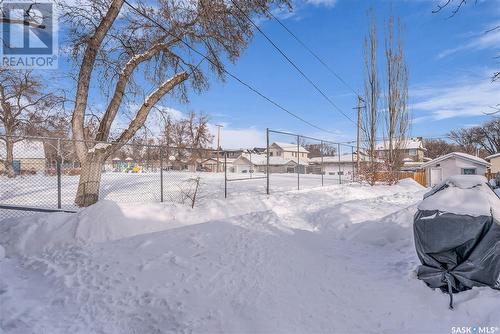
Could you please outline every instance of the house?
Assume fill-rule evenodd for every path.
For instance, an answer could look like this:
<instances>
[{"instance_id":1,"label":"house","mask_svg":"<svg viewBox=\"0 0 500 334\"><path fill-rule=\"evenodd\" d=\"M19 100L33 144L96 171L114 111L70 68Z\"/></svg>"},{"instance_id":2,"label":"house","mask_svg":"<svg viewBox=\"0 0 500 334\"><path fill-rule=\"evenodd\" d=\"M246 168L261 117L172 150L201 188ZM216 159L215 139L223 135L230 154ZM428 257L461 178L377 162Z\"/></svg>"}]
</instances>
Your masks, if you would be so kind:
<instances>
[{"instance_id":1,"label":"house","mask_svg":"<svg viewBox=\"0 0 500 334\"><path fill-rule=\"evenodd\" d=\"M500 152L489 156L484 159L489 162L490 162L491 166L490 168L490 172L495 174L496 173L500 172Z\"/></svg>"},{"instance_id":2,"label":"house","mask_svg":"<svg viewBox=\"0 0 500 334\"><path fill-rule=\"evenodd\" d=\"M233 162L233 171L237 173L248 173L252 172L257 173L267 173L267 154L254 154L244 153ZM292 160L287 160L280 156L269 156L269 173L297 173L297 165L296 161ZM305 173L305 165L300 164L299 170L301 173Z\"/></svg>"},{"instance_id":3,"label":"house","mask_svg":"<svg viewBox=\"0 0 500 334\"><path fill-rule=\"evenodd\" d=\"M423 164L422 166L426 171L426 182L428 186L434 186L450 176L459 175L483 175L487 172L487 168L491 165L486 161L478 157L464 153L458 152L453 152L437 158Z\"/></svg>"},{"instance_id":4,"label":"house","mask_svg":"<svg viewBox=\"0 0 500 334\"><path fill-rule=\"evenodd\" d=\"M202 171L215 172L217 172L217 158L209 158L202 160L199 164L199 166ZM225 170L225 161L227 164L228 172L230 172L233 167L233 162L236 160L233 158L226 158L226 159L222 156L220 157L219 158L219 167L218 171L220 172L224 172Z\"/></svg>"},{"instance_id":5,"label":"house","mask_svg":"<svg viewBox=\"0 0 500 334\"><path fill-rule=\"evenodd\" d=\"M322 165L323 167L323 173L326 175L339 175L339 171L343 175L352 175L355 171L357 158L356 154L349 154L351 153L338 156L333 156L315 157L309 159L310 164L308 169L308 173L317 174L321 174Z\"/></svg>"},{"instance_id":6,"label":"house","mask_svg":"<svg viewBox=\"0 0 500 334\"><path fill-rule=\"evenodd\" d=\"M423 162L426 150L423 144L422 136L415 138L410 138L403 141L400 145L400 155L404 162ZM382 159L386 159L388 152L389 145L389 141L384 141L376 146L376 154L378 158Z\"/></svg>"},{"instance_id":7,"label":"house","mask_svg":"<svg viewBox=\"0 0 500 334\"><path fill-rule=\"evenodd\" d=\"M354 173L356 173L357 163L357 156L356 152L343 154L339 156L327 156L310 158L309 160L310 164L308 169L308 173L317 174L321 174L321 166L323 166L323 173L326 175L339 175L339 171L343 175L350 176ZM360 164L366 163L370 160L368 156L360 151L359 160L360 158ZM376 158L374 160L375 163L380 164L384 161Z\"/></svg>"},{"instance_id":8,"label":"house","mask_svg":"<svg viewBox=\"0 0 500 334\"><path fill-rule=\"evenodd\" d=\"M34 173L45 172L46 166L46 160L43 142L23 139L14 143L13 150L13 166L15 174ZM0 141L0 174L5 171L6 148L6 144L4 141Z\"/></svg>"},{"instance_id":9,"label":"house","mask_svg":"<svg viewBox=\"0 0 500 334\"><path fill-rule=\"evenodd\" d=\"M269 153L270 157L280 157L287 161L292 160L296 161L299 160L299 164L303 162L306 166L308 163L308 157L309 151L304 148L303 146L295 144L290 144L278 142L273 142L269 147Z\"/></svg>"}]
</instances>

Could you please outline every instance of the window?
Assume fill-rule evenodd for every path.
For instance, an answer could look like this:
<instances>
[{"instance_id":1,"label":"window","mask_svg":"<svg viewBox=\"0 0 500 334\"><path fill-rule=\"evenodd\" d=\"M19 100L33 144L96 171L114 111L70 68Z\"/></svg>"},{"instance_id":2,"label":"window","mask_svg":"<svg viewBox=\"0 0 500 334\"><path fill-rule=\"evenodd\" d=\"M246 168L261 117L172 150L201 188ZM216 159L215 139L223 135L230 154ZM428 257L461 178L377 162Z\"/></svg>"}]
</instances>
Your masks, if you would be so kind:
<instances>
[{"instance_id":1,"label":"window","mask_svg":"<svg viewBox=\"0 0 500 334\"><path fill-rule=\"evenodd\" d=\"M474 168L465 168L463 169L462 170L462 174L465 175L476 175L476 169Z\"/></svg>"},{"instance_id":2,"label":"window","mask_svg":"<svg viewBox=\"0 0 500 334\"><path fill-rule=\"evenodd\" d=\"M272 151L268 154L271 156L273 156L273 152Z\"/></svg>"},{"instance_id":3,"label":"window","mask_svg":"<svg viewBox=\"0 0 500 334\"><path fill-rule=\"evenodd\" d=\"M417 149L409 149L409 155L412 156L416 156L417 154Z\"/></svg>"},{"instance_id":4,"label":"window","mask_svg":"<svg viewBox=\"0 0 500 334\"><path fill-rule=\"evenodd\" d=\"M281 156L281 152L279 151L277 151L276 154L277 156Z\"/></svg>"}]
</instances>

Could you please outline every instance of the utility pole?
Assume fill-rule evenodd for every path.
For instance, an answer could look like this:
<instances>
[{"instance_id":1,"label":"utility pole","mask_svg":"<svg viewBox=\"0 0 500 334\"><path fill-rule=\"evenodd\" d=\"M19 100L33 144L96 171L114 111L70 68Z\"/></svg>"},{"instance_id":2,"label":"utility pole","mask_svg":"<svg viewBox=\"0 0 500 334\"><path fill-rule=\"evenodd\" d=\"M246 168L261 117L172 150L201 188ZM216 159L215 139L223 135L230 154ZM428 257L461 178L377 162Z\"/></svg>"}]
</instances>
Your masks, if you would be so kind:
<instances>
[{"instance_id":1,"label":"utility pole","mask_svg":"<svg viewBox=\"0 0 500 334\"><path fill-rule=\"evenodd\" d=\"M365 107L362 105L364 101L362 97L358 95L357 107L353 109L357 109L357 140L356 159L357 173L359 176L360 162L360 130L361 124L360 126L361 118L361 109Z\"/></svg>"},{"instance_id":2,"label":"utility pole","mask_svg":"<svg viewBox=\"0 0 500 334\"><path fill-rule=\"evenodd\" d=\"M224 125L217 124L216 127L218 128L217 133L217 165L216 169L217 173L219 172L219 168L220 150L220 131L223 126Z\"/></svg>"}]
</instances>

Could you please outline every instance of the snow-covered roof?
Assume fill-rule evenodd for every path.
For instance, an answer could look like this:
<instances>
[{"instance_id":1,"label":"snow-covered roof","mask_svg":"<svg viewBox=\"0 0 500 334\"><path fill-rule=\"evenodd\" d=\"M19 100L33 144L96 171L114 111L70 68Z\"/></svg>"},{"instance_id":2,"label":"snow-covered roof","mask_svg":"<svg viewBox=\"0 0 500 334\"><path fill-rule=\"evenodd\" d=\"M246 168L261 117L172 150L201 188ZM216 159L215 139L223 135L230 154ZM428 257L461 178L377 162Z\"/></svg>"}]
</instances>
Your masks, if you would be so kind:
<instances>
[{"instance_id":1,"label":"snow-covered roof","mask_svg":"<svg viewBox=\"0 0 500 334\"><path fill-rule=\"evenodd\" d=\"M423 144L422 140L413 138L412 138L404 140L400 145L401 149L417 149L426 150L423 145ZM389 146L389 141L385 141L380 143L376 145L376 150L388 150ZM394 141L393 144L394 146Z\"/></svg>"},{"instance_id":2,"label":"snow-covered roof","mask_svg":"<svg viewBox=\"0 0 500 334\"><path fill-rule=\"evenodd\" d=\"M340 158L340 160L338 154L337 156L324 156L323 159L321 157L317 157L311 158L308 160L312 163L321 163L321 160L324 163L339 163L339 159L341 163L355 162L357 158L356 159L356 155L346 154L340 156Z\"/></svg>"},{"instance_id":3,"label":"snow-covered roof","mask_svg":"<svg viewBox=\"0 0 500 334\"><path fill-rule=\"evenodd\" d=\"M45 159L45 154L43 142L39 141L29 140L24 139L15 143L14 142L13 153L14 159ZM6 145L3 139L0 143L0 159L6 159Z\"/></svg>"},{"instance_id":4,"label":"snow-covered roof","mask_svg":"<svg viewBox=\"0 0 500 334\"><path fill-rule=\"evenodd\" d=\"M497 153L486 157L485 160L491 161L489 160L496 158L500 158L500 152Z\"/></svg>"},{"instance_id":5,"label":"snow-covered roof","mask_svg":"<svg viewBox=\"0 0 500 334\"><path fill-rule=\"evenodd\" d=\"M280 142L273 142L270 146L275 145L281 148L282 150L287 151L292 151L296 152L297 150L297 144ZM299 152L308 153L310 152L303 147L304 146L299 145Z\"/></svg>"},{"instance_id":6,"label":"snow-covered roof","mask_svg":"<svg viewBox=\"0 0 500 334\"><path fill-rule=\"evenodd\" d=\"M450 153L432 160L422 165L423 168L427 167L448 159L452 158L456 158L464 160L489 167L491 165L487 161L479 157L464 153L460 152L454 152Z\"/></svg>"},{"instance_id":7,"label":"snow-covered roof","mask_svg":"<svg viewBox=\"0 0 500 334\"><path fill-rule=\"evenodd\" d=\"M275 156L270 156L269 159L269 164L272 165L277 166L282 165L286 165L290 163L296 163L296 161ZM267 156L264 154L252 154L251 157L251 161L253 165L259 166L266 165L267 163ZM238 159L246 159L249 163L250 161L250 155L245 153Z\"/></svg>"},{"instance_id":8,"label":"snow-covered roof","mask_svg":"<svg viewBox=\"0 0 500 334\"><path fill-rule=\"evenodd\" d=\"M340 160L341 163L346 163L357 162L357 156L355 153L351 155L352 154L348 153L340 156ZM336 156L324 156L323 159L323 163L338 163L339 161L339 155L334 155ZM311 163L317 164L321 163L321 157L315 157L313 158L308 158ZM363 154L360 154L360 161L368 161L370 160L368 156ZM383 162L383 160L376 158L375 157L374 162Z\"/></svg>"},{"instance_id":9,"label":"snow-covered roof","mask_svg":"<svg viewBox=\"0 0 500 334\"><path fill-rule=\"evenodd\" d=\"M479 216L489 216L493 213L496 218L500 215L500 200L487 185L487 180L484 176L474 175L457 175L448 178L441 183L435 186L431 191L424 195L424 200L419 204L418 209L431 211L435 210L462 215Z\"/></svg>"}]
</instances>

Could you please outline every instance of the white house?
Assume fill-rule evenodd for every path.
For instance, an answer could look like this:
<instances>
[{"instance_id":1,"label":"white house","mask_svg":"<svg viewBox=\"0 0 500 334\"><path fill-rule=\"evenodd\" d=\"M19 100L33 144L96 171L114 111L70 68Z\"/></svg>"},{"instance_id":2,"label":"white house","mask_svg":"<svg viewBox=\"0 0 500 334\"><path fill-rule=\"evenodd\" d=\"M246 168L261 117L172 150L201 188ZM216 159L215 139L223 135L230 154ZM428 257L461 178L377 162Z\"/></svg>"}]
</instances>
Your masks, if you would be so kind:
<instances>
[{"instance_id":1,"label":"white house","mask_svg":"<svg viewBox=\"0 0 500 334\"><path fill-rule=\"evenodd\" d=\"M239 173L248 173L251 171L257 173L265 173L267 170L267 154L252 154L244 153L233 162L233 171ZM297 164L296 161L288 159L288 160L280 156L269 156L269 169L270 173L295 173ZM302 173L304 168L301 168L301 173Z\"/></svg>"},{"instance_id":2,"label":"white house","mask_svg":"<svg viewBox=\"0 0 500 334\"><path fill-rule=\"evenodd\" d=\"M484 159L491 163L490 171L493 173L497 173L500 172L500 152L495 154L494 154L487 157Z\"/></svg>"},{"instance_id":3,"label":"white house","mask_svg":"<svg viewBox=\"0 0 500 334\"><path fill-rule=\"evenodd\" d=\"M405 140L399 144L400 146L399 150L401 151L400 154L401 158L405 160L404 162L423 162L425 153L427 151L424 146L422 137L415 138L410 138ZM378 158L383 159L387 157L389 146L389 141L385 141L380 143L376 147L376 153Z\"/></svg>"},{"instance_id":4,"label":"white house","mask_svg":"<svg viewBox=\"0 0 500 334\"><path fill-rule=\"evenodd\" d=\"M457 175L485 175L490 164L485 160L475 156L459 152L453 152L437 158L423 164L422 167L426 169L427 186L434 186L450 176Z\"/></svg>"},{"instance_id":5,"label":"white house","mask_svg":"<svg viewBox=\"0 0 500 334\"><path fill-rule=\"evenodd\" d=\"M13 169L16 174L27 173L32 173L43 172L45 169L47 164L43 142L34 140L28 140L24 139L14 143L13 148ZM0 139L0 173L3 173L5 166L4 162L7 154L6 149L6 145L4 141Z\"/></svg>"},{"instance_id":6,"label":"white house","mask_svg":"<svg viewBox=\"0 0 500 334\"><path fill-rule=\"evenodd\" d=\"M270 157L280 157L287 161L292 160L297 161L298 158L300 164L307 165L309 161L308 156L309 151L302 146L296 144L290 143L273 142L269 147L269 153Z\"/></svg>"}]
</instances>

